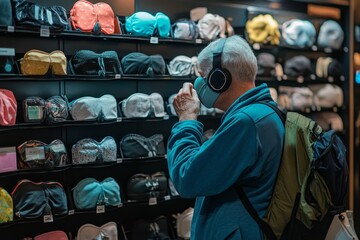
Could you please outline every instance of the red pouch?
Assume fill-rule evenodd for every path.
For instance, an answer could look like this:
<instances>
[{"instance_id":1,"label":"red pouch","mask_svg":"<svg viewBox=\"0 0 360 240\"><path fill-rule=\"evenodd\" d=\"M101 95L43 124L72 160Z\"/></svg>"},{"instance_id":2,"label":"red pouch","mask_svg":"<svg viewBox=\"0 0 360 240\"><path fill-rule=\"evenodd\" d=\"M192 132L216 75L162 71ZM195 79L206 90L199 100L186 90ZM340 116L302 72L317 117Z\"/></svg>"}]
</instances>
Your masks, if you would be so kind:
<instances>
[{"instance_id":1,"label":"red pouch","mask_svg":"<svg viewBox=\"0 0 360 240\"><path fill-rule=\"evenodd\" d=\"M14 125L16 121L17 107L17 103L14 95L12 91L4 89L0 89L0 125L4 126L13 125Z\"/></svg>"}]
</instances>

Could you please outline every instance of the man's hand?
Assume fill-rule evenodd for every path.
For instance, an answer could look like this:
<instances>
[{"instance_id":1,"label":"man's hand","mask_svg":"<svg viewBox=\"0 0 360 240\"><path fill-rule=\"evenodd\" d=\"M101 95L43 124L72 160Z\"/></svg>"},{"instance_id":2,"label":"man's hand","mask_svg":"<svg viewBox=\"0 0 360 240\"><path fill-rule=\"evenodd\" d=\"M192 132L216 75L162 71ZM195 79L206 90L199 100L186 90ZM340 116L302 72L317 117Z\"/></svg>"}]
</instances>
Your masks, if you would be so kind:
<instances>
[{"instance_id":1,"label":"man's hand","mask_svg":"<svg viewBox=\"0 0 360 240\"><path fill-rule=\"evenodd\" d=\"M175 110L179 118L179 121L184 120L196 120L200 110L200 101L196 92L191 83L184 83L182 88L181 88L176 96L175 96L173 104Z\"/></svg>"}]
</instances>

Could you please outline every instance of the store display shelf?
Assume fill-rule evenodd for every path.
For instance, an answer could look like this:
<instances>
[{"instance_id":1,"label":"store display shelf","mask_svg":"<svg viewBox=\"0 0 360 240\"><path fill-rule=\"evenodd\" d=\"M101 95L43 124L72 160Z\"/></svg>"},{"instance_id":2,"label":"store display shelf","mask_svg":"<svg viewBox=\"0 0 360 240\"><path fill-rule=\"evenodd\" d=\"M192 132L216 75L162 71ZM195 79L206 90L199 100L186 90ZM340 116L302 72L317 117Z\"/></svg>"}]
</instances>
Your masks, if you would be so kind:
<instances>
[{"instance_id":1,"label":"store display shelf","mask_svg":"<svg viewBox=\"0 0 360 240\"><path fill-rule=\"evenodd\" d=\"M323 53L332 54L336 56L342 53L347 53L349 52L349 48L345 46L339 49L325 48L319 47L315 45L311 47L307 47L301 48L295 46L285 45L268 45L256 43L255 43L251 45L253 50L258 51L268 50L279 51L293 51L297 52L301 51L306 52L318 52Z\"/></svg>"},{"instance_id":2,"label":"store display shelf","mask_svg":"<svg viewBox=\"0 0 360 240\"><path fill-rule=\"evenodd\" d=\"M349 6L350 4L348 0L291 0L297 2L313 3L325 5L342 6Z\"/></svg>"},{"instance_id":3,"label":"store display shelf","mask_svg":"<svg viewBox=\"0 0 360 240\"><path fill-rule=\"evenodd\" d=\"M119 74L102 77L101 76L85 75L62 75L64 76L56 75L31 75L33 76L18 74L0 74L0 81L111 81L122 80L145 81L163 81L161 80L168 81L194 81L196 77L192 76L180 76L162 75L158 75L150 76L143 74Z\"/></svg>"}]
</instances>

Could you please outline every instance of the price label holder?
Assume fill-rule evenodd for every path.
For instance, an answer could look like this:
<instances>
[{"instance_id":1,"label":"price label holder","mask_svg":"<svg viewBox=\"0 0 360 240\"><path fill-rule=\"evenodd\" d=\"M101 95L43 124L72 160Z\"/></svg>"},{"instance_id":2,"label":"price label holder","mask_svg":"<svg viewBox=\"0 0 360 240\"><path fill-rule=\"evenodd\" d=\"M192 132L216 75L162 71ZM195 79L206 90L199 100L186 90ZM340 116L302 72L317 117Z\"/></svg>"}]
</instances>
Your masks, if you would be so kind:
<instances>
[{"instance_id":1,"label":"price label holder","mask_svg":"<svg viewBox=\"0 0 360 240\"><path fill-rule=\"evenodd\" d=\"M105 213L105 206L103 205L98 205L96 208L96 212L97 214L104 213Z\"/></svg>"},{"instance_id":2,"label":"price label holder","mask_svg":"<svg viewBox=\"0 0 360 240\"><path fill-rule=\"evenodd\" d=\"M150 39L150 43L153 44L158 44L158 38L156 37L151 37Z\"/></svg>"},{"instance_id":3,"label":"price label holder","mask_svg":"<svg viewBox=\"0 0 360 240\"><path fill-rule=\"evenodd\" d=\"M51 215L44 215L43 218L44 223L48 223L53 222L53 216Z\"/></svg>"},{"instance_id":4,"label":"price label holder","mask_svg":"<svg viewBox=\"0 0 360 240\"><path fill-rule=\"evenodd\" d=\"M41 26L40 31L40 36L43 37L49 37L50 35L50 31L48 26Z\"/></svg>"},{"instance_id":5,"label":"price label holder","mask_svg":"<svg viewBox=\"0 0 360 240\"><path fill-rule=\"evenodd\" d=\"M14 26L7 26L7 32L15 32L15 30Z\"/></svg>"}]
</instances>

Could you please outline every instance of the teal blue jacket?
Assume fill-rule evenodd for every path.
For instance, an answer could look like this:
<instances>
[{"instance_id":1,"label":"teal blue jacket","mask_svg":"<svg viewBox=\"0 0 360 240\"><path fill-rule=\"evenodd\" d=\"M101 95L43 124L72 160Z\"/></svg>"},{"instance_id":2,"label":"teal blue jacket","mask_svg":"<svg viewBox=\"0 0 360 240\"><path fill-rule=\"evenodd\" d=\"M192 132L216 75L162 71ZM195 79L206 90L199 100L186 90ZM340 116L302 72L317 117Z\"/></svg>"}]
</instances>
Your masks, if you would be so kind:
<instances>
[{"instance_id":1,"label":"teal blue jacket","mask_svg":"<svg viewBox=\"0 0 360 240\"><path fill-rule=\"evenodd\" d=\"M279 117L270 107L263 104L254 104L258 101L272 101L269 90L265 83L248 91L238 98L223 115L221 124L212 137L201 146L201 139L203 132L203 124L195 120L180 121L173 126L168 145L168 167L170 176L181 197L186 198L196 198L191 230L191 240L221 240L226 239L247 240L262 239L262 232L243 206L236 192L232 186L237 182L242 185L250 201L262 218L265 214L270 201L280 161L284 137L284 127Z\"/></svg>"}]
</instances>

